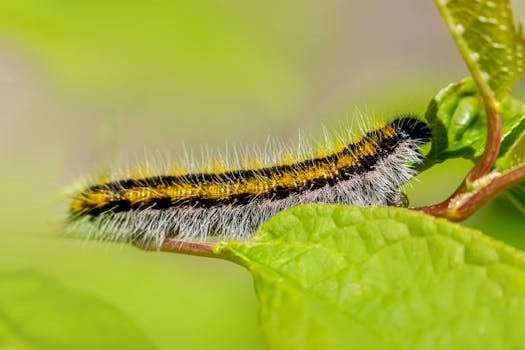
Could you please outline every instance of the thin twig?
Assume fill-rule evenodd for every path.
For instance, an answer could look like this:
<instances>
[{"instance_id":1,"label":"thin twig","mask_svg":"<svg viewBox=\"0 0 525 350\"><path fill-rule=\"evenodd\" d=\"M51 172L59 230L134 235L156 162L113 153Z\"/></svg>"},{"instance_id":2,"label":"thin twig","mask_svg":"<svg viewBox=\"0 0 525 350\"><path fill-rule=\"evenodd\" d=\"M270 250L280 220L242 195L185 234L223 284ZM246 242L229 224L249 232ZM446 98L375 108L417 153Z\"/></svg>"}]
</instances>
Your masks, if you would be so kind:
<instances>
[{"instance_id":1,"label":"thin twig","mask_svg":"<svg viewBox=\"0 0 525 350\"><path fill-rule=\"evenodd\" d=\"M485 101L485 108L487 112L487 132L486 145L483 153L479 160L465 178L465 186L475 181L488 173L492 167L496 159L500 149L501 144L502 122L501 113L498 112L493 104L489 103L491 101Z\"/></svg>"},{"instance_id":2,"label":"thin twig","mask_svg":"<svg viewBox=\"0 0 525 350\"><path fill-rule=\"evenodd\" d=\"M160 247L153 244L145 246L141 246L142 249L178 253L190 255L209 257L220 258L220 254L213 249L215 244L211 242L191 242L173 239L165 239Z\"/></svg>"},{"instance_id":3,"label":"thin twig","mask_svg":"<svg viewBox=\"0 0 525 350\"><path fill-rule=\"evenodd\" d=\"M492 199L506 190L520 183L525 181L525 164L503 173L496 173L490 174L485 177L488 183L478 189L471 192L461 192L439 204L417 208L413 209L420 211L436 216L448 218L453 221L461 221L466 219L482 206ZM480 181L485 179L481 178Z\"/></svg>"}]
</instances>

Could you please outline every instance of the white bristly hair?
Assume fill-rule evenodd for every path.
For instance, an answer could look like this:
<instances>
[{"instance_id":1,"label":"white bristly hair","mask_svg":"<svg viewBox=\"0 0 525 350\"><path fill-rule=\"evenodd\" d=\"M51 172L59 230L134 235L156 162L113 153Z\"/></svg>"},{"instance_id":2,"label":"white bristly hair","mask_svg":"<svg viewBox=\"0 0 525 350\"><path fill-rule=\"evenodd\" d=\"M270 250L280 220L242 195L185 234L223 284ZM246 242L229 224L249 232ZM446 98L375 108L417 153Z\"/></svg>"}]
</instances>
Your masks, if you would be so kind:
<instances>
[{"instance_id":1,"label":"white bristly hair","mask_svg":"<svg viewBox=\"0 0 525 350\"><path fill-rule=\"evenodd\" d=\"M114 212L110 210L96 215L76 215L68 221L67 231L91 239L132 242L141 245L152 245L159 247L166 238L175 238L179 240L199 241L222 240L243 240L252 236L260 225L273 215L282 210L296 205L308 203L338 203L362 206L387 205L399 194L398 189L416 174L414 165L421 162L422 158L418 150L419 146L428 140L406 138L401 140L392 152L381 157L370 170L351 175L349 179L312 190L307 190L279 199L255 198L247 203L218 205L210 207L202 207L183 205L166 208L160 210L153 207ZM276 147L274 143L268 141L258 153L266 156L265 163L282 155L282 146ZM233 155L234 162L241 168L245 168L247 156L238 153L245 153L241 150ZM186 153L186 165L193 169L194 158ZM300 142L297 152L303 155L312 151L305 151L305 146ZM302 169L295 169L298 173Z\"/></svg>"}]
</instances>

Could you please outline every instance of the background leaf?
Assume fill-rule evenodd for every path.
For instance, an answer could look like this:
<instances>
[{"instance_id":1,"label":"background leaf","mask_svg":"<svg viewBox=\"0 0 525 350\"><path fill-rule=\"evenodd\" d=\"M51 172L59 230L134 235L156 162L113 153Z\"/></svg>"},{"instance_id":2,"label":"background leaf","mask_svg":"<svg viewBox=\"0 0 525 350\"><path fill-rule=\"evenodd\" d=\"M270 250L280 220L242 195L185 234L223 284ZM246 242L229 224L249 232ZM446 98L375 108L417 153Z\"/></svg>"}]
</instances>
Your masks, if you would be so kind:
<instances>
[{"instance_id":1,"label":"background leaf","mask_svg":"<svg viewBox=\"0 0 525 350\"><path fill-rule=\"evenodd\" d=\"M304 205L279 213L262 226L257 236L251 241L226 243L225 249L233 260L245 266L252 272L261 306L261 321L270 346L277 349L347 349L351 348L382 349L390 348L403 349L431 348L462 349L481 348L504 349L525 347L524 330L525 309L521 307L525 301L525 255L476 231L420 213L396 208L364 208L336 205Z\"/></svg>"},{"instance_id":2,"label":"background leaf","mask_svg":"<svg viewBox=\"0 0 525 350\"><path fill-rule=\"evenodd\" d=\"M0 271L0 348L61 349L109 349L113 348L142 349L149 349L154 348L153 344L133 322L119 310L103 301L85 293L69 289L62 286L54 280L42 274L30 270Z\"/></svg>"},{"instance_id":3,"label":"background leaf","mask_svg":"<svg viewBox=\"0 0 525 350\"><path fill-rule=\"evenodd\" d=\"M284 91L297 89L297 78L292 67L278 57L270 42L260 41L256 43L250 31L237 29L243 24L243 16L217 3L181 0L148 2L134 1L123 3L119 1L82 0L71 3L53 0L42 2L33 0L15 1L9 0L0 2L0 28L6 28L17 38L28 46L33 54L40 55L59 77L68 84L82 90L119 91L123 93L129 89L137 88L146 78L164 87L170 83L165 81L171 77L184 82L186 89L197 89L202 94L205 87L218 94L223 90L254 90L264 98L279 99L279 93L270 82L278 78ZM212 51L213 61L208 57Z\"/></svg>"}]
</instances>

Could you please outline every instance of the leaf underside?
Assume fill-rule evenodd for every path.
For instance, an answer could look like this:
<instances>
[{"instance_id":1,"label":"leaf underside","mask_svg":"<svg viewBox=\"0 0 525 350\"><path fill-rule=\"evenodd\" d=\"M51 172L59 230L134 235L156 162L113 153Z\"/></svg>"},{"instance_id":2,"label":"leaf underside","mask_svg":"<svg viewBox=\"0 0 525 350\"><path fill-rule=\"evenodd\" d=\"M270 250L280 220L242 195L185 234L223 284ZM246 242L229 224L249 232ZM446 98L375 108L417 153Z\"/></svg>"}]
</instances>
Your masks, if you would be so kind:
<instances>
[{"instance_id":1,"label":"leaf underside","mask_svg":"<svg viewBox=\"0 0 525 350\"><path fill-rule=\"evenodd\" d=\"M524 40L521 26L515 25L509 0L435 0L436 4L464 59L479 87L483 95L493 96L498 100L506 95L515 82L523 73L525 67L523 54Z\"/></svg>"},{"instance_id":2,"label":"leaf underside","mask_svg":"<svg viewBox=\"0 0 525 350\"><path fill-rule=\"evenodd\" d=\"M525 66L524 53L525 40L521 26L515 24L509 0L434 0L470 71L473 79L466 79L442 89L430 103L426 116L432 130L434 142L426 166L452 158L461 157L474 160L482 154L487 133L485 108L500 110L503 118L503 141L500 158L510 149L525 127L525 105L520 101L508 97L508 93L513 85L523 74Z\"/></svg>"}]
</instances>

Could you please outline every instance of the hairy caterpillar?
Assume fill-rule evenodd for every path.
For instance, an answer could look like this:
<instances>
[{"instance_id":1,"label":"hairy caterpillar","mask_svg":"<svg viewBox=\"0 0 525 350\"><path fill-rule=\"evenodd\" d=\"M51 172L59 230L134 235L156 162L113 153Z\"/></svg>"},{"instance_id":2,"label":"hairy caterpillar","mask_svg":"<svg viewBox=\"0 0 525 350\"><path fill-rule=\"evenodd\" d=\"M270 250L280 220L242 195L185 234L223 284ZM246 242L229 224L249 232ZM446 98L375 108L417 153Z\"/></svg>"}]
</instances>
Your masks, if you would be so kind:
<instances>
[{"instance_id":1,"label":"hairy caterpillar","mask_svg":"<svg viewBox=\"0 0 525 350\"><path fill-rule=\"evenodd\" d=\"M69 231L98 239L160 245L165 238L176 238L181 240L204 241L212 239L247 239L265 221L280 210L303 203L342 203L362 206L395 204L405 196L397 190L415 174L414 164L422 161L419 146L429 141L431 136L428 125L413 116L403 116L365 133L362 137L329 151L292 161L283 161L251 169L226 169L213 172L187 173L180 175L163 174L117 180L98 181L75 194L70 204Z\"/></svg>"}]
</instances>

